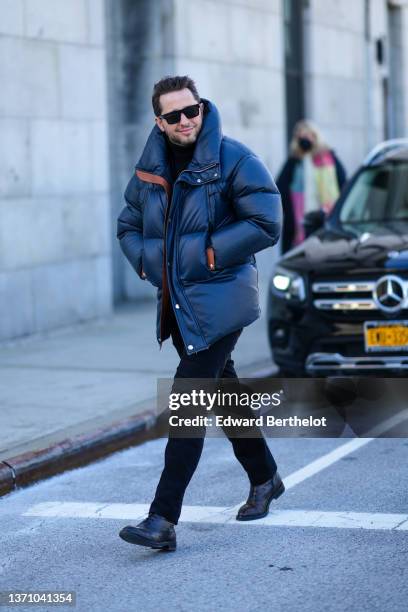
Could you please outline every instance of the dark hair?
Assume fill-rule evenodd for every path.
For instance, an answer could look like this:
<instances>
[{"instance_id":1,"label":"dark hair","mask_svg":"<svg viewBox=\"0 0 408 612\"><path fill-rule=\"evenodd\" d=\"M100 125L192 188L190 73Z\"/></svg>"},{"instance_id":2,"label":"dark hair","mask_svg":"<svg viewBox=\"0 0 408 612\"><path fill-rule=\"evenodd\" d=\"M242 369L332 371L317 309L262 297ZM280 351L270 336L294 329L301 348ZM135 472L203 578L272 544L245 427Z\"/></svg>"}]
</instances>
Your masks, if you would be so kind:
<instances>
[{"instance_id":1,"label":"dark hair","mask_svg":"<svg viewBox=\"0 0 408 612\"><path fill-rule=\"evenodd\" d=\"M179 91L186 88L190 90L197 102L200 102L200 98L194 81L189 76L168 76L164 77L154 85L152 97L152 104L155 116L160 116L161 110L159 99L161 95L175 91Z\"/></svg>"}]
</instances>

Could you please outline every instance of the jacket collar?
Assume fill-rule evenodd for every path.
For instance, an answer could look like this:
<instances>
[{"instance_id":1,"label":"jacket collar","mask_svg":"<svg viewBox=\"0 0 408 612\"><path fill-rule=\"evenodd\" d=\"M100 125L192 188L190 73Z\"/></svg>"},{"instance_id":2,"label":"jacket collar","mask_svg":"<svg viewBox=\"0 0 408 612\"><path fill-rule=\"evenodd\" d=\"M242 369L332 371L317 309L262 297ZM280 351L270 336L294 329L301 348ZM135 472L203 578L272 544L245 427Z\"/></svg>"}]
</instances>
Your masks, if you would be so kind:
<instances>
[{"instance_id":1,"label":"jacket collar","mask_svg":"<svg viewBox=\"0 0 408 612\"><path fill-rule=\"evenodd\" d=\"M219 165L220 151L222 136L220 116L215 105L208 100L202 99L204 106L204 114L202 126L197 140L196 145L192 159L188 167L183 173L201 172L207 168ZM139 170L164 177L169 181L171 176L169 167L166 141L163 132L155 125L151 131L140 159L136 167Z\"/></svg>"}]
</instances>

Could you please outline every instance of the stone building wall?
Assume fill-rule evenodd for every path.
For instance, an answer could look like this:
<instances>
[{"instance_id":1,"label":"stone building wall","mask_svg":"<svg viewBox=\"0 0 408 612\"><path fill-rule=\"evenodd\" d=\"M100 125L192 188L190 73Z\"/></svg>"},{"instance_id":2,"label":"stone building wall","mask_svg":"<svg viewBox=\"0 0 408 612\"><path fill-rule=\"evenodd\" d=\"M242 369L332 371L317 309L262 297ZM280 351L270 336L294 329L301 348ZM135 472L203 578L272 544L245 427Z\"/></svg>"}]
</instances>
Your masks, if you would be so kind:
<instances>
[{"instance_id":1,"label":"stone building wall","mask_svg":"<svg viewBox=\"0 0 408 612\"><path fill-rule=\"evenodd\" d=\"M111 264L107 130L106 68L103 1L97 0L71 0L67 3L48 0L2 0L0 24L0 134L0 339L14 338L106 314L111 311Z\"/></svg>"}]
</instances>

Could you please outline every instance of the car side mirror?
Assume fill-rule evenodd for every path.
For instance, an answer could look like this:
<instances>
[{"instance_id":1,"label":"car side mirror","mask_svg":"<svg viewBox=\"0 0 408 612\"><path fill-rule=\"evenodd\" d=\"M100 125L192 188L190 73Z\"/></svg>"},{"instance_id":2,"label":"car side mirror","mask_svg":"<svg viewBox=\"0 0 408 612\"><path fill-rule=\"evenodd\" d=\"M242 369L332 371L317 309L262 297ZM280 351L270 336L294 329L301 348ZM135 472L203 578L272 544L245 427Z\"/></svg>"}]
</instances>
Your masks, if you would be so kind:
<instances>
[{"instance_id":1,"label":"car side mirror","mask_svg":"<svg viewBox=\"0 0 408 612\"><path fill-rule=\"evenodd\" d=\"M326 218L324 211L320 210L314 211L308 213L304 216L303 223L306 238L315 232L323 226Z\"/></svg>"}]
</instances>

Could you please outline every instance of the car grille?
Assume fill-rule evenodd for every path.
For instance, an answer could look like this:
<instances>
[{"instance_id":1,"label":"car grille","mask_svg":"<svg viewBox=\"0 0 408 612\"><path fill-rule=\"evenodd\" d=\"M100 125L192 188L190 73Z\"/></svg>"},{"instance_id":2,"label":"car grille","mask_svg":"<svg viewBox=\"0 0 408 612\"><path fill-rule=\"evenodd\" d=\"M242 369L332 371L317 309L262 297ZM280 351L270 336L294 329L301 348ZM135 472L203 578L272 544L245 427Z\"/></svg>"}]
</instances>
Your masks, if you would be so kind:
<instances>
[{"instance_id":1,"label":"car grille","mask_svg":"<svg viewBox=\"0 0 408 612\"><path fill-rule=\"evenodd\" d=\"M314 307L320 311L325 311L333 314L348 315L364 315L365 318L371 318L371 315L386 314L386 311L379 306L378 301L374 299L374 293L378 277L374 279L361 279L333 280L317 279L312 282L312 298ZM405 296L408 296L408 280L398 276L403 284L405 292ZM401 309L394 314L398 315L408 308L408 299L406 298Z\"/></svg>"}]
</instances>

